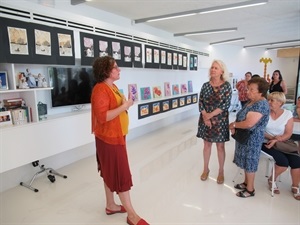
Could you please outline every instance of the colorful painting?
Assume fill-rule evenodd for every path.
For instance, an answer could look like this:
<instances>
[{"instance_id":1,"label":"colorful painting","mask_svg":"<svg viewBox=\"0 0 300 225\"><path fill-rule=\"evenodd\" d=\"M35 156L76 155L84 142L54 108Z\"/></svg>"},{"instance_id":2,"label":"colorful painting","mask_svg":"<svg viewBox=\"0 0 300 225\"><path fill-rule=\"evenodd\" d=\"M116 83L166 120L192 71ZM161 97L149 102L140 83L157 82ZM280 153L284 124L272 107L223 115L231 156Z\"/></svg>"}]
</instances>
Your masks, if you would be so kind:
<instances>
[{"instance_id":1,"label":"colorful painting","mask_svg":"<svg viewBox=\"0 0 300 225\"><path fill-rule=\"evenodd\" d=\"M128 84L128 92L131 96L133 101L138 101L138 97L137 84Z\"/></svg>"},{"instance_id":2,"label":"colorful painting","mask_svg":"<svg viewBox=\"0 0 300 225\"><path fill-rule=\"evenodd\" d=\"M191 104L192 100L191 101L191 96L187 96L187 99L186 104Z\"/></svg>"},{"instance_id":3,"label":"colorful painting","mask_svg":"<svg viewBox=\"0 0 300 225\"><path fill-rule=\"evenodd\" d=\"M141 95L141 100L147 100L151 99L151 94L150 87L142 87L141 89L140 87Z\"/></svg>"},{"instance_id":4,"label":"colorful painting","mask_svg":"<svg viewBox=\"0 0 300 225\"><path fill-rule=\"evenodd\" d=\"M163 107L163 111L167 111L171 108L170 107L169 103L170 105L169 101L163 101L162 105L163 103L162 109Z\"/></svg>"},{"instance_id":5,"label":"colorful painting","mask_svg":"<svg viewBox=\"0 0 300 225\"><path fill-rule=\"evenodd\" d=\"M158 98L162 97L161 87L159 86L154 86L153 89L153 98Z\"/></svg>"},{"instance_id":6,"label":"colorful painting","mask_svg":"<svg viewBox=\"0 0 300 225\"><path fill-rule=\"evenodd\" d=\"M152 112L155 113L159 113L160 111L160 102L156 102L152 104Z\"/></svg>"},{"instance_id":7,"label":"colorful painting","mask_svg":"<svg viewBox=\"0 0 300 225\"><path fill-rule=\"evenodd\" d=\"M164 90L165 96L171 96L171 89L170 82L165 82L164 85Z\"/></svg>"},{"instance_id":8,"label":"colorful painting","mask_svg":"<svg viewBox=\"0 0 300 225\"><path fill-rule=\"evenodd\" d=\"M188 82L188 91L189 93L193 92L193 84L191 80L189 81Z\"/></svg>"},{"instance_id":9,"label":"colorful painting","mask_svg":"<svg viewBox=\"0 0 300 225\"><path fill-rule=\"evenodd\" d=\"M140 114L141 116L145 116L149 115L149 105L142 105L141 107L140 105L139 111L140 109Z\"/></svg>"},{"instance_id":10,"label":"colorful painting","mask_svg":"<svg viewBox=\"0 0 300 225\"><path fill-rule=\"evenodd\" d=\"M181 84L181 94L186 94L187 92L187 85L185 84Z\"/></svg>"},{"instance_id":11,"label":"colorful painting","mask_svg":"<svg viewBox=\"0 0 300 225\"><path fill-rule=\"evenodd\" d=\"M178 84L174 84L173 86L172 84L172 94L174 95L178 95L179 93L179 85Z\"/></svg>"},{"instance_id":12,"label":"colorful painting","mask_svg":"<svg viewBox=\"0 0 300 225\"><path fill-rule=\"evenodd\" d=\"M173 109L178 107L178 99L173 99L172 102L172 107Z\"/></svg>"},{"instance_id":13,"label":"colorful painting","mask_svg":"<svg viewBox=\"0 0 300 225\"><path fill-rule=\"evenodd\" d=\"M62 56L73 56L73 51L72 40L72 36L69 34L64 34L58 33L57 36L58 34L59 50L59 55Z\"/></svg>"},{"instance_id":14,"label":"colorful painting","mask_svg":"<svg viewBox=\"0 0 300 225\"><path fill-rule=\"evenodd\" d=\"M181 99L180 97L179 104L180 106L184 106L185 104L185 98L183 96Z\"/></svg>"}]
</instances>

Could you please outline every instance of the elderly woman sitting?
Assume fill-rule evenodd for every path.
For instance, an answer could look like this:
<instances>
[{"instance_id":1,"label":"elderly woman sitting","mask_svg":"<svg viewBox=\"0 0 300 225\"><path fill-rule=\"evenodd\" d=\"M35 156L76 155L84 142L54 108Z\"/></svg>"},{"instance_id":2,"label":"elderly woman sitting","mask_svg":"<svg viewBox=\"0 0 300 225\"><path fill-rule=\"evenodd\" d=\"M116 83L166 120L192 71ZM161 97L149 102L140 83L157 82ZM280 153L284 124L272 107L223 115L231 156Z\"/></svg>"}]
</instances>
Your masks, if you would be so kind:
<instances>
[{"instance_id":1,"label":"elderly woman sitting","mask_svg":"<svg viewBox=\"0 0 300 225\"><path fill-rule=\"evenodd\" d=\"M268 95L268 100L270 108L270 114L269 121L266 127L265 136L265 142L262 147L262 150L273 157L275 161L275 175L274 180L276 181L277 177L284 172L285 172L289 166L291 170L292 183L291 190L295 199L300 200L299 184L300 182L300 156L297 151L290 153L285 153L281 151L275 149L274 146L277 141L284 141L290 139L293 129L293 116L291 111L282 108L286 101L285 96L283 92L273 92ZM279 194L280 192L275 182L274 193ZM270 189L272 186L272 177L269 177L268 182Z\"/></svg>"}]
</instances>

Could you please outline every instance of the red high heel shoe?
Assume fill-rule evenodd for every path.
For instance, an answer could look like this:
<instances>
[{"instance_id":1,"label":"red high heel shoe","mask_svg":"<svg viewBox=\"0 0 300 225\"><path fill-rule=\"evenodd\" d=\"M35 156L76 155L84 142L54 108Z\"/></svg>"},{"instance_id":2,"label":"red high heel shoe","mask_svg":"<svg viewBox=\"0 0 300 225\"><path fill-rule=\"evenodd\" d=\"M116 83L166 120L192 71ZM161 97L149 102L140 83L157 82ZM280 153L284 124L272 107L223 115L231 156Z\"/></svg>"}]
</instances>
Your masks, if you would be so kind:
<instances>
[{"instance_id":1,"label":"red high heel shoe","mask_svg":"<svg viewBox=\"0 0 300 225\"><path fill-rule=\"evenodd\" d=\"M145 220L141 218L136 225L151 225L145 221ZM134 225L133 222L130 221L128 217L127 218L127 224L132 225Z\"/></svg>"}]
</instances>

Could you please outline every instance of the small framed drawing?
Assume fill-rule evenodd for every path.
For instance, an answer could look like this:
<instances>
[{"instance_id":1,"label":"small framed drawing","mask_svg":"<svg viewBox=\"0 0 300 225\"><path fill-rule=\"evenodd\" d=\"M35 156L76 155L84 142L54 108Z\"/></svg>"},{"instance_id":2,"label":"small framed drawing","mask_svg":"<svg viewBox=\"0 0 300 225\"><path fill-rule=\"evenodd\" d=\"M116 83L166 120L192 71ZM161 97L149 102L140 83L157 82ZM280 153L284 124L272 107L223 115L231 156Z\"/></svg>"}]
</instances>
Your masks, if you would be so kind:
<instances>
[{"instance_id":1,"label":"small framed drawing","mask_svg":"<svg viewBox=\"0 0 300 225\"><path fill-rule=\"evenodd\" d=\"M0 90L8 90L8 81L7 72L5 71L0 71Z\"/></svg>"},{"instance_id":2,"label":"small framed drawing","mask_svg":"<svg viewBox=\"0 0 300 225\"><path fill-rule=\"evenodd\" d=\"M12 121L11 112L9 111L3 111L1 112L0 113L0 127L5 126L7 126L12 125Z\"/></svg>"}]
</instances>

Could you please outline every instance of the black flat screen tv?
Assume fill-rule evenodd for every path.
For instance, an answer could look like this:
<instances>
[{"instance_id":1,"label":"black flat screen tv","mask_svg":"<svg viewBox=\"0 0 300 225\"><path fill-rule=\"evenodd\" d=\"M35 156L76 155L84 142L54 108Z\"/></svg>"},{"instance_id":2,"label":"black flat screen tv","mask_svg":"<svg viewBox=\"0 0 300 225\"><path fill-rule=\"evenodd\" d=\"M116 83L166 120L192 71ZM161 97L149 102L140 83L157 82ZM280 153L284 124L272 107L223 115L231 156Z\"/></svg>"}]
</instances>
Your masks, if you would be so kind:
<instances>
[{"instance_id":1,"label":"black flat screen tv","mask_svg":"<svg viewBox=\"0 0 300 225\"><path fill-rule=\"evenodd\" d=\"M50 84L52 88L51 93L52 107L57 107L86 104L90 103L90 99L92 90L95 83L92 68L78 67L69 68L61 67L48 67L48 72Z\"/></svg>"}]
</instances>

